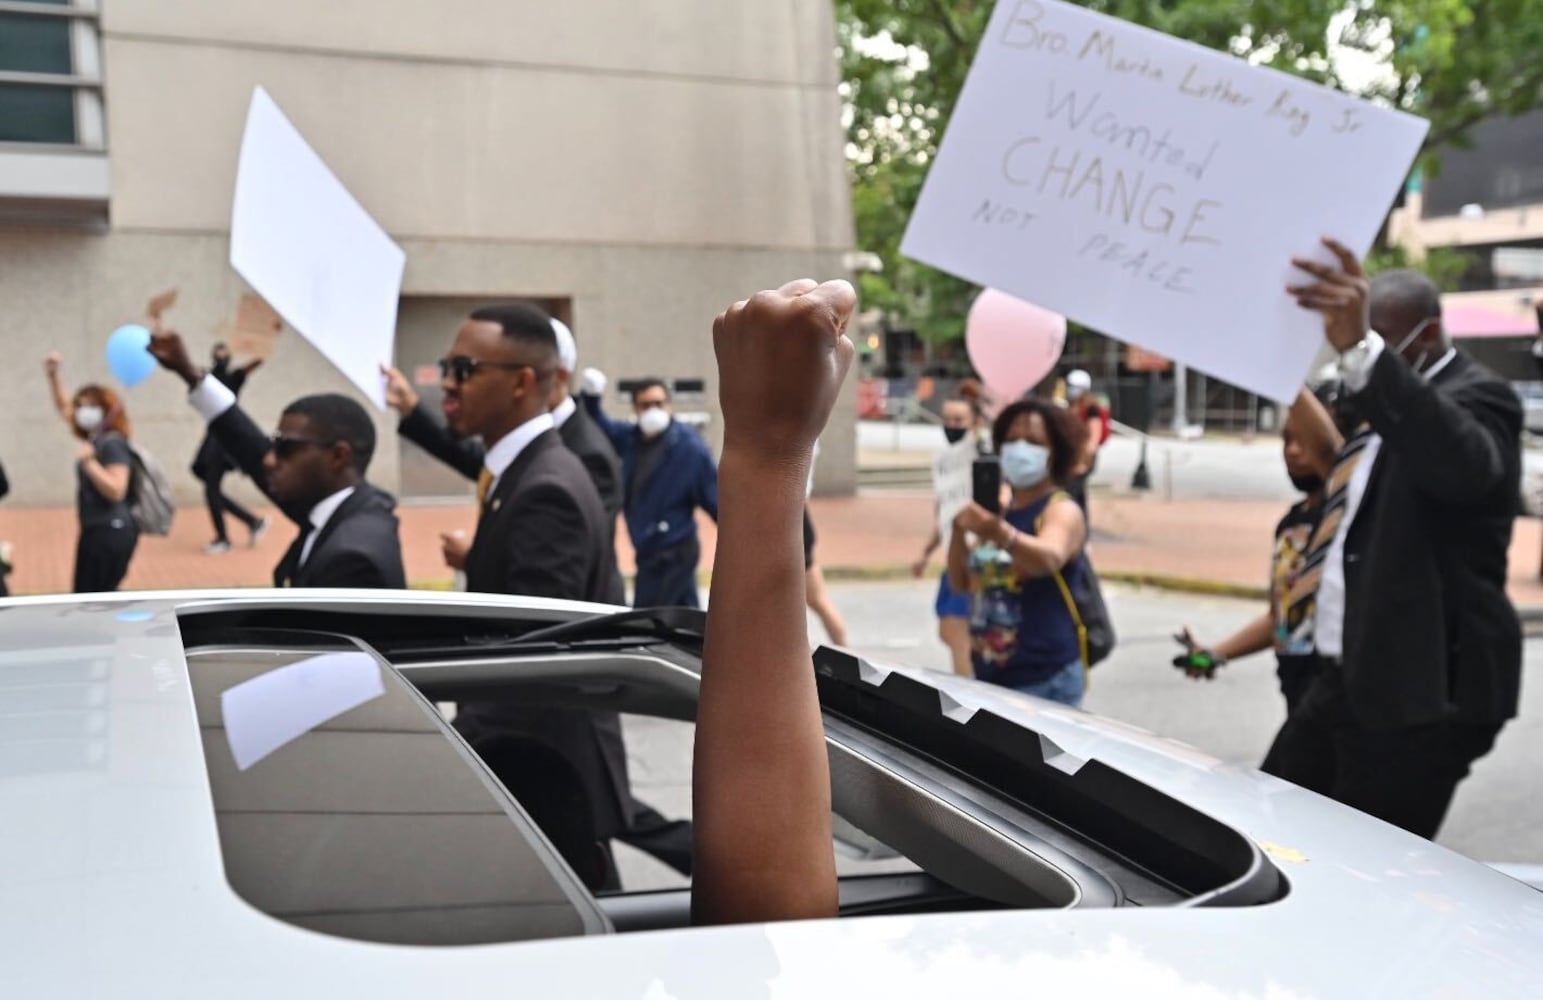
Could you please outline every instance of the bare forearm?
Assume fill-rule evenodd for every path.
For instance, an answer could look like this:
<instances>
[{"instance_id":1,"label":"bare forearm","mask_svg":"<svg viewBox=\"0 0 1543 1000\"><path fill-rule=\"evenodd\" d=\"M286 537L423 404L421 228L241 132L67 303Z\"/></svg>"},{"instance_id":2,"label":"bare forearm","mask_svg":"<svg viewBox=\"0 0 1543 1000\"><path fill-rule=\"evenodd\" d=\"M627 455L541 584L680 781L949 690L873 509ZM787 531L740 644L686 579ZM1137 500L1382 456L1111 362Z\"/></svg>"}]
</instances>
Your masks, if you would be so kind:
<instances>
[{"instance_id":1,"label":"bare forearm","mask_svg":"<svg viewBox=\"0 0 1543 1000\"><path fill-rule=\"evenodd\" d=\"M52 402L58 414L68 422L70 418L70 404L68 395L65 391L61 380L57 374L49 374L47 378Z\"/></svg>"},{"instance_id":2,"label":"bare forearm","mask_svg":"<svg viewBox=\"0 0 1543 1000\"><path fill-rule=\"evenodd\" d=\"M1239 659L1268 649L1273 646L1274 625L1272 615L1267 611L1251 621L1231 636L1219 643L1213 648L1213 652L1228 660Z\"/></svg>"},{"instance_id":3,"label":"bare forearm","mask_svg":"<svg viewBox=\"0 0 1543 1000\"><path fill-rule=\"evenodd\" d=\"M699 923L743 922L778 917L830 917L837 913L836 885L830 823L830 779L806 628L801 512L808 465L768 467L727 450L722 465L719 537L705 643L694 774L695 868L693 919Z\"/></svg>"}]
</instances>

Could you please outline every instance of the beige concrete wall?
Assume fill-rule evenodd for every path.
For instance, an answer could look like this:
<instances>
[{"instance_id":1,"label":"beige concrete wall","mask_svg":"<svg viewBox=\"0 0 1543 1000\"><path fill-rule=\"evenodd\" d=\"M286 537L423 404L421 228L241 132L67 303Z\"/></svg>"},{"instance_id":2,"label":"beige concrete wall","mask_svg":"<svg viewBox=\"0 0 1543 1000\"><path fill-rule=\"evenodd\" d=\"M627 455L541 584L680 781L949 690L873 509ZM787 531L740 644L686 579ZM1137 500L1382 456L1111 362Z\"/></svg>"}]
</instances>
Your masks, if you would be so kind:
<instances>
[{"instance_id":1,"label":"beige concrete wall","mask_svg":"<svg viewBox=\"0 0 1543 1000\"><path fill-rule=\"evenodd\" d=\"M148 297L166 287L182 288L182 300L169 318L201 355L216 338L221 323L228 320L244 285L226 263L229 242L224 236L117 232L105 236L0 230L0 300L8 304L1 329L15 363L0 367L0 393L11 403L0 418L0 454L13 482L10 503L29 505L71 503L73 442L50 408L40 362L49 349L63 352L67 385L110 379L103 346L110 331L141 316ZM405 241L410 260L403 295L475 299L570 298L581 366L595 364L617 380L649 374L707 379L713 419L706 432L716 447L720 441L710 329L713 316L744 290L774 285L794 274L835 274L839 258L795 252L586 247ZM203 430L176 380L160 373L125 395L138 440L159 456L190 503L199 497L196 484L184 472ZM270 364L253 378L242 400L261 425L272 426L286 403L305 392L354 391L314 348L291 331L282 338ZM823 443L816 488L824 494L855 490L855 390L850 385ZM370 476L388 489L398 488L398 459L393 418L376 414L381 442ZM447 321L437 353L429 336L404 348L397 361L406 367L434 360L454 336L454 324ZM233 476L230 493L252 500L253 491Z\"/></svg>"},{"instance_id":2,"label":"beige concrete wall","mask_svg":"<svg viewBox=\"0 0 1543 1000\"><path fill-rule=\"evenodd\" d=\"M148 297L166 286L183 289L175 321L202 350L243 287L228 265L228 227L241 130L253 86L265 85L358 199L409 252L403 295L487 299L526 297L570 300L582 358L620 379L645 374L706 378L712 396L711 317L736 298L798 276L835 277L854 238L842 147L831 0L739 4L710 0L591 0L579 5L506 0L113 0L103 15L109 146L112 168L111 232L102 236L0 229L0 331L20 360L0 372L0 389L13 404L0 422L16 503L70 503L69 437L46 407L39 360L50 347L66 352L71 380L106 376L103 345L110 330L139 316ZM306 391L346 391L346 383L304 341L290 335L244 397L259 422L271 423L285 402ZM141 438L177 474L185 467L201 431L175 385L160 377L128 398ZM822 450L819 490L842 493L855 488L855 390L850 390ZM371 476L395 489L397 452L383 417L384 441Z\"/></svg>"}]
</instances>

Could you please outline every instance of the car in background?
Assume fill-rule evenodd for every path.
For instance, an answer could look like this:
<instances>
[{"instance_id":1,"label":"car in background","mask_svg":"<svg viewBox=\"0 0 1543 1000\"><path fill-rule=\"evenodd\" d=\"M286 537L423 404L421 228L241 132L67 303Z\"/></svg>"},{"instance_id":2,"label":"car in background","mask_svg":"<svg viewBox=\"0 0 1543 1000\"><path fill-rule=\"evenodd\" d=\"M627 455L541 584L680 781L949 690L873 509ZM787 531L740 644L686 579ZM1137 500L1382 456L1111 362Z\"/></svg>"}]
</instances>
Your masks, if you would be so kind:
<instances>
[{"instance_id":1,"label":"car in background","mask_svg":"<svg viewBox=\"0 0 1543 1000\"><path fill-rule=\"evenodd\" d=\"M1312 793L1132 727L947 674L888 668L830 648L813 656L830 757L841 878L839 919L692 928L688 887L590 893L527 812L447 723L441 704L472 698L625 713L624 718L692 723L700 681L703 615L462 594L241 591L15 599L0 603L0 926L7 995L19 997L416 997L472 994L532 997L1349 996L1525 996L1543 982L1543 895L1517 880Z\"/></svg>"}]
</instances>

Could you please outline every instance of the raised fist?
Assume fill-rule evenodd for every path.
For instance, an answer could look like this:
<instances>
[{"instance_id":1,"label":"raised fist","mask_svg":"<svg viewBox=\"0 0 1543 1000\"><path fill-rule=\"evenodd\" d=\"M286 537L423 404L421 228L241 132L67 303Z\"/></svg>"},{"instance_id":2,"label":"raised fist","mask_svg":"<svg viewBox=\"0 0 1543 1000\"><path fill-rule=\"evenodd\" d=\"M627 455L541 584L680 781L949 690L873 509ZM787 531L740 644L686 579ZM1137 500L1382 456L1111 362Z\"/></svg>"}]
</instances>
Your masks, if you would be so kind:
<instances>
[{"instance_id":1,"label":"raised fist","mask_svg":"<svg viewBox=\"0 0 1543 1000\"><path fill-rule=\"evenodd\" d=\"M714 323L714 341L719 370L719 387L725 427L724 454L736 449L760 460L808 462L815 442L823 430L856 351L845 333L857 300L851 284L838 280L820 284L804 278L774 291L763 291L731 307Z\"/></svg>"}]
</instances>

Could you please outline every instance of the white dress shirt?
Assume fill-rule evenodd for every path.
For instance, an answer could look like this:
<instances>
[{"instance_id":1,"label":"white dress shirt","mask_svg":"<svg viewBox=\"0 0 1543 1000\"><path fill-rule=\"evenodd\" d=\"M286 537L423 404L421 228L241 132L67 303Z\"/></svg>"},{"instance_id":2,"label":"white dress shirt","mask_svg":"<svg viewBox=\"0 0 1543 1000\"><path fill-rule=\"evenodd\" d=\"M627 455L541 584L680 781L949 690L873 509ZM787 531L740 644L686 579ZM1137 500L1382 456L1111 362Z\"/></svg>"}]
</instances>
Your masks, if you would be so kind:
<instances>
[{"instance_id":1,"label":"white dress shirt","mask_svg":"<svg viewBox=\"0 0 1543 1000\"><path fill-rule=\"evenodd\" d=\"M206 374L189 394L189 402L207 423L213 422L236 405L236 395L211 374ZM355 487L348 487L322 500L311 509L308 518L313 527L302 548L299 565L305 564L321 530L347 498L354 492Z\"/></svg>"},{"instance_id":2,"label":"white dress shirt","mask_svg":"<svg viewBox=\"0 0 1543 1000\"><path fill-rule=\"evenodd\" d=\"M1320 655L1337 659L1343 657L1346 585L1344 563L1346 538L1360 507L1382 444L1380 436L1373 433L1368 439L1347 487L1346 509L1327 554L1316 600L1314 635L1316 649ZM1354 393L1364 390L1369 381L1372 368L1386 347L1384 339L1373 331L1367 335L1368 350L1357 364L1341 363L1340 370L1345 387ZM1450 348L1439 360L1421 373L1421 377L1429 381L1446 368L1457 354Z\"/></svg>"},{"instance_id":3,"label":"white dress shirt","mask_svg":"<svg viewBox=\"0 0 1543 1000\"><path fill-rule=\"evenodd\" d=\"M303 545L298 565L304 566L322 529L341 506L355 491L355 487L350 486L333 494L316 504L307 517L313 526Z\"/></svg>"},{"instance_id":4,"label":"white dress shirt","mask_svg":"<svg viewBox=\"0 0 1543 1000\"><path fill-rule=\"evenodd\" d=\"M563 400L551 413L554 428L561 429L570 417L576 412L577 406L572 396L564 396Z\"/></svg>"},{"instance_id":5,"label":"white dress shirt","mask_svg":"<svg viewBox=\"0 0 1543 1000\"><path fill-rule=\"evenodd\" d=\"M533 418L507 434L488 449L484 461L484 467L492 476L489 493L496 489L502 475L514 462L528 445L543 433L555 427L553 414L545 413Z\"/></svg>"}]
</instances>

